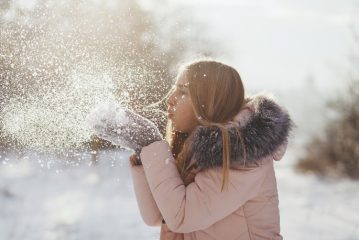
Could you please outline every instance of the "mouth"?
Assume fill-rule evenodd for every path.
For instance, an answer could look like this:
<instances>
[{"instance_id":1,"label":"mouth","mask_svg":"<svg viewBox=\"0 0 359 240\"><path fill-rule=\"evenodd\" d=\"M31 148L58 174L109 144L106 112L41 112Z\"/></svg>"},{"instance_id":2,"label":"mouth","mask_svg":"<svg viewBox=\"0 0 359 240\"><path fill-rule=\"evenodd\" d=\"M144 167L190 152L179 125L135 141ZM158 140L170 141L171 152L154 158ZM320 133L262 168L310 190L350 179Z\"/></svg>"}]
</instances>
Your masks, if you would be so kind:
<instances>
[{"instance_id":1,"label":"mouth","mask_svg":"<svg viewBox=\"0 0 359 240\"><path fill-rule=\"evenodd\" d=\"M169 110L167 110L167 117L170 118L173 116L173 112Z\"/></svg>"}]
</instances>

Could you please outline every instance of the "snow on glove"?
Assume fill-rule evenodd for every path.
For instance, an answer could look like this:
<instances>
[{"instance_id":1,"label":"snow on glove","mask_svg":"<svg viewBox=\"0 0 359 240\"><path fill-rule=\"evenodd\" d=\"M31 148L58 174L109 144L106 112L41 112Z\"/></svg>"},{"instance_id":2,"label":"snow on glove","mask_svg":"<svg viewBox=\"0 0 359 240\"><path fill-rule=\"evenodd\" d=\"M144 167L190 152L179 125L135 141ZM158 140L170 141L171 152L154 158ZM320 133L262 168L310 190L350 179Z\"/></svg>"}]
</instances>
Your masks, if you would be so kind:
<instances>
[{"instance_id":1,"label":"snow on glove","mask_svg":"<svg viewBox=\"0 0 359 240\"><path fill-rule=\"evenodd\" d=\"M130 110L124 108L116 104L106 104L98 107L88 115L87 120L89 124L95 131L98 136L117 145L135 150L138 155L143 147L148 145L153 142L162 140L163 138L155 124L146 118Z\"/></svg>"}]
</instances>

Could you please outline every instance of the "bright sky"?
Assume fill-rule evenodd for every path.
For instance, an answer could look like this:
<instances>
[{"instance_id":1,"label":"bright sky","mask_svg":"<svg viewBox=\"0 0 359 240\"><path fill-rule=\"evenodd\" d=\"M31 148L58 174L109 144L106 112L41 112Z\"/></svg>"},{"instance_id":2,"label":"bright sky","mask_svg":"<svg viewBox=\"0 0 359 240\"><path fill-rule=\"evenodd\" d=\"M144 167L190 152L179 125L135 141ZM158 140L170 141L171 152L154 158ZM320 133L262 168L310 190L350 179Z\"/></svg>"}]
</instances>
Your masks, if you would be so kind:
<instances>
[{"instance_id":1,"label":"bright sky","mask_svg":"<svg viewBox=\"0 0 359 240\"><path fill-rule=\"evenodd\" d=\"M308 81L308 76L312 76L314 80L313 85L323 92L344 85L341 77L349 68L349 55L355 49L359 52L359 46L355 47L350 27L355 25L359 35L359 0L303 0L299 1L289 0L223 0L219 1L209 0L171 0L172 4L188 7L193 11L200 21L206 25L210 36L216 39L221 46L218 47L226 50L221 59L235 66L239 71L247 86L253 89L286 89L304 87Z\"/></svg>"}]
</instances>

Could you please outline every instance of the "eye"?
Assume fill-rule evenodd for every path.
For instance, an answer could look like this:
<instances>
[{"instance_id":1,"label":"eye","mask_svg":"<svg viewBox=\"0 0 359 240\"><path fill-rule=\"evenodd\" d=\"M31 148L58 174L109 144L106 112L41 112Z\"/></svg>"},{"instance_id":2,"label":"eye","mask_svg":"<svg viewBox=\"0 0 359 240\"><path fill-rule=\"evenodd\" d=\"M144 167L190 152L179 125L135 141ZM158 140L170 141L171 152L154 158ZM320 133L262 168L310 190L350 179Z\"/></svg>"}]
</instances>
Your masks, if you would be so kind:
<instances>
[{"instance_id":1,"label":"eye","mask_svg":"<svg viewBox=\"0 0 359 240\"><path fill-rule=\"evenodd\" d=\"M183 95L187 94L187 92L181 88L177 86L174 86L173 90L174 88L174 92L176 92L181 95Z\"/></svg>"}]
</instances>

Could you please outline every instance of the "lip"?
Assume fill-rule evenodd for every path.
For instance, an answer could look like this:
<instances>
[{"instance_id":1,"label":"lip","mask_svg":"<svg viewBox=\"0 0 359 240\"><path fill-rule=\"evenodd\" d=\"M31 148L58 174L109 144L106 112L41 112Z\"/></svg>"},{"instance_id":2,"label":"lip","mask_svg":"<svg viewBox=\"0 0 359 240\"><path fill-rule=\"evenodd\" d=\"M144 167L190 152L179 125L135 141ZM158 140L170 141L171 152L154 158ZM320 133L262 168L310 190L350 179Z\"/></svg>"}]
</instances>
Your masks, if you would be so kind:
<instances>
[{"instance_id":1,"label":"lip","mask_svg":"<svg viewBox=\"0 0 359 240\"><path fill-rule=\"evenodd\" d=\"M168 108L167 110L167 114L173 114L173 112L171 108Z\"/></svg>"},{"instance_id":2,"label":"lip","mask_svg":"<svg viewBox=\"0 0 359 240\"><path fill-rule=\"evenodd\" d=\"M172 111L168 109L167 112L167 117L169 118L173 116L173 112Z\"/></svg>"}]
</instances>

